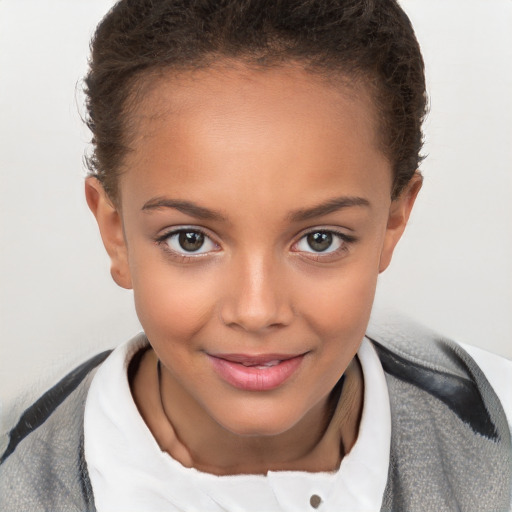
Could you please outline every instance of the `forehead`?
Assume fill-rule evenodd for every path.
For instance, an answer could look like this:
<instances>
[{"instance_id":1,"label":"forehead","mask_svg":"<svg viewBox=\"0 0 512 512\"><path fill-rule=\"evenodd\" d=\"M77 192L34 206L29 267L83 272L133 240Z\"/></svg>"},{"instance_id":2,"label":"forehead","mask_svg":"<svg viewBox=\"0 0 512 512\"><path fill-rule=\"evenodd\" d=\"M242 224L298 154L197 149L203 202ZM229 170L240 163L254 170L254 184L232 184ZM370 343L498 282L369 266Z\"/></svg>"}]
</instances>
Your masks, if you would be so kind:
<instances>
[{"instance_id":1,"label":"forehead","mask_svg":"<svg viewBox=\"0 0 512 512\"><path fill-rule=\"evenodd\" d=\"M342 78L329 80L293 66L258 69L235 64L179 73L165 73L150 83L143 100L135 103L131 149L126 160L126 171L120 181L121 198L127 194L127 187L137 191L139 196L153 194L168 186L173 195L184 193L180 186L191 188L198 194L206 186L210 192L216 189L243 187L252 194L267 194L285 188L292 193L294 188L299 195L306 187L320 198L343 177L357 187L380 187L387 197L391 186L391 171L386 159L379 149L376 116L370 94L364 86Z\"/></svg>"},{"instance_id":2,"label":"forehead","mask_svg":"<svg viewBox=\"0 0 512 512\"><path fill-rule=\"evenodd\" d=\"M164 70L157 74L151 74L141 80L140 92L131 103L132 108L131 117L141 133L149 134L152 124L154 128L162 128L156 123L168 121L170 115L175 123L180 120L180 114L186 115L191 121L193 117L208 116L212 122L228 118L243 117L249 114L252 125L259 120L265 123L276 123L280 115L288 116L292 114L300 118L322 117L323 123L338 123L340 116L346 118L354 113L353 105L359 111L350 121L355 129L360 128L373 135L371 142L377 142L377 116L369 89L362 80L351 79L344 75L312 73L297 65L289 64L280 66L264 67L249 66L237 61L223 61L208 67L182 71Z\"/></svg>"}]
</instances>

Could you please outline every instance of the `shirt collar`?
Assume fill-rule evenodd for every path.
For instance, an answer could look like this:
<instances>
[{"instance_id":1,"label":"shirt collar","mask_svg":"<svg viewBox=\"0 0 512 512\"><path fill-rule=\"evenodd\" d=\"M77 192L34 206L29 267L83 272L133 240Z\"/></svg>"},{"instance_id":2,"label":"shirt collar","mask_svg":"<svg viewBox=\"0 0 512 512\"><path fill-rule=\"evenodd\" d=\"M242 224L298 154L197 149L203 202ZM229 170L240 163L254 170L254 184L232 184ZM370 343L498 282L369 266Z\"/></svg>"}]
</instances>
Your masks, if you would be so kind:
<instances>
[{"instance_id":1,"label":"shirt collar","mask_svg":"<svg viewBox=\"0 0 512 512\"><path fill-rule=\"evenodd\" d=\"M245 512L267 510L295 511L316 509L311 505L319 502L318 511L345 510L350 512L380 510L388 474L391 428L389 401L384 373L376 352L368 340L364 339L358 352L364 379L364 405L357 441L342 461L338 471L330 473L314 473L287 471L269 472L266 476L254 475L217 476L184 467L160 449L139 413L131 395L127 374L128 366L132 356L147 344L147 339L141 334L116 349L103 364L95 375L87 398L84 423L85 441L85 455L98 512L109 511L144 510L148 512L167 510L230 511L241 510Z\"/></svg>"}]
</instances>

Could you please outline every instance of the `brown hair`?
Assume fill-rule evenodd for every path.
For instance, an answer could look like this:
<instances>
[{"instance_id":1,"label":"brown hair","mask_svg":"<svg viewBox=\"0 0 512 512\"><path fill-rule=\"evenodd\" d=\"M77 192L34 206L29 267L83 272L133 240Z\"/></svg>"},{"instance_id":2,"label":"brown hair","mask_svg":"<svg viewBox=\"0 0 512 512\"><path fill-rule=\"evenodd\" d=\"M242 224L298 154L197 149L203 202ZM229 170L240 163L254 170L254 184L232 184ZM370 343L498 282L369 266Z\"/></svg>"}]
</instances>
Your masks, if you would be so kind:
<instances>
[{"instance_id":1,"label":"brown hair","mask_svg":"<svg viewBox=\"0 0 512 512\"><path fill-rule=\"evenodd\" d=\"M92 133L93 154L86 159L90 174L98 178L111 198L117 198L117 184L124 156L129 148L130 124L130 102L155 71L200 68L223 58L242 60L260 66L273 66L292 61L299 62L312 72L361 80L370 88L379 114L381 146L392 165L394 175L392 198L397 197L416 171L421 160L422 135L421 126L426 110L426 98L423 60L413 29L406 15L394 0L121 0L111 9L98 26L91 45L90 69L85 79L88 112L87 123Z\"/></svg>"}]
</instances>

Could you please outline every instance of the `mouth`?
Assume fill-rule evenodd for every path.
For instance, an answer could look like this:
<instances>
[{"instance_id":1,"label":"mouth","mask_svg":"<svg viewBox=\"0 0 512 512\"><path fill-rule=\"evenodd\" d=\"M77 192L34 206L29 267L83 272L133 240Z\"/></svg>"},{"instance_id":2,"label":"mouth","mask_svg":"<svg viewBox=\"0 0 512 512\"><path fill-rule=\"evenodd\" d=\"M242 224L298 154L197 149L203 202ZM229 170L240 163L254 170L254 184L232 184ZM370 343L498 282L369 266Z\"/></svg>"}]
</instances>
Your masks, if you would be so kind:
<instances>
[{"instance_id":1,"label":"mouth","mask_svg":"<svg viewBox=\"0 0 512 512\"><path fill-rule=\"evenodd\" d=\"M241 354L207 354L215 372L226 382L236 388L248 391L267 391L278 388L282 385L294 374L298 371L307 353L297 355L281 354L271 354L252 356Z\"/></svg>"}]
</instances>

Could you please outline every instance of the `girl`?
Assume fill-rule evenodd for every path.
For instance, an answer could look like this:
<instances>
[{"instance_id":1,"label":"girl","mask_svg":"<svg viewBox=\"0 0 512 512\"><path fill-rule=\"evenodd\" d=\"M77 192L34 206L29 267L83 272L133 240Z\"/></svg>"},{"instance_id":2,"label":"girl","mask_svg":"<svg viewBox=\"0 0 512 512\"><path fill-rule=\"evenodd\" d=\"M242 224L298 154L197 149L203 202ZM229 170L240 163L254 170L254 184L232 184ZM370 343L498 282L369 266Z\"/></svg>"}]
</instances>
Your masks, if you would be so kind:
<instances>
[{"instance_id":1,"label":"girl","mask_svg":"<svg viewBox=\"0 0 512 512\"><path fill-rule=\"evenodd\" d=\"M451 510L505 510L510 502L511 463L510 434L502 405L474 360L457 346L407 328L366 335L378 274L387 268L423 182L418 171L426 97L421 54L407 17L393 1L192 2L135 0L119 2L99 25L93 42L90 69L86 79L88 118L94 145L86 187L87 202L96 219L111 262L112 277L120 287L133 289L137 313L145 332L109 354L101 354L75 370L24 413L3 456L1 486L6 510Z\"/></svg>"}]
</instances>

